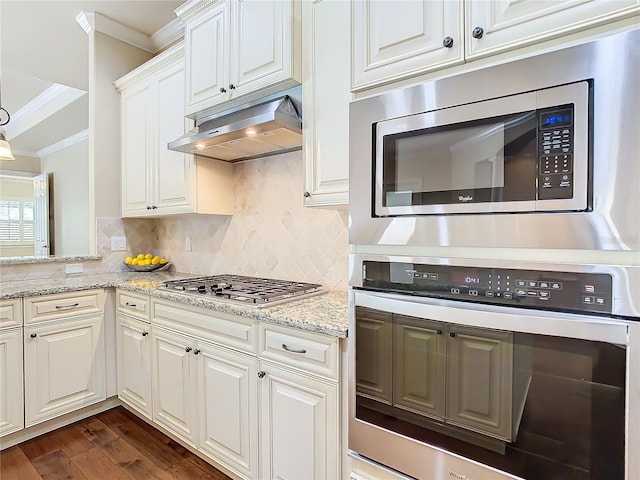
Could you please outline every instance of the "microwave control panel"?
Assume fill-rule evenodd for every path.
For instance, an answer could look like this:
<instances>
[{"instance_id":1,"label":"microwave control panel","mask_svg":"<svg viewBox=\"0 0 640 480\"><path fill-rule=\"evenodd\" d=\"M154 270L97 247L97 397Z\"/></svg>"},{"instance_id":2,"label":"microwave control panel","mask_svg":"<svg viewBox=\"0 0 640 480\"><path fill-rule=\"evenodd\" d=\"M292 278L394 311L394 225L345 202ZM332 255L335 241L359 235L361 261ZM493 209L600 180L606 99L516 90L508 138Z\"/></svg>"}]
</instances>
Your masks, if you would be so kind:
<instances>
[{"instance_id":1,"label":"microwave control panel","mask_svg":"<svg viewBox=\"0 0 640 480\"><path fill-rule=\"evenodd\" d=\"M586 273L456 266L419 264L395 262L364 261L362 288L390 292L471 301L476 302L548 309L587 312L612 313L613 283L611 275L600 273Z\"/></svg>"},{"instance_id":2,"label":"microwave control panel","mask_svg":"<svg viewBox=\"0 0 640 480\"><path fill-rule=\"evenodd\" d=\"M574 115L574 108L572 104L559 107L538 110L538 177L537 196L539 200L560 199L567 199L573 197Z\"/></svg>"}]
</instances>

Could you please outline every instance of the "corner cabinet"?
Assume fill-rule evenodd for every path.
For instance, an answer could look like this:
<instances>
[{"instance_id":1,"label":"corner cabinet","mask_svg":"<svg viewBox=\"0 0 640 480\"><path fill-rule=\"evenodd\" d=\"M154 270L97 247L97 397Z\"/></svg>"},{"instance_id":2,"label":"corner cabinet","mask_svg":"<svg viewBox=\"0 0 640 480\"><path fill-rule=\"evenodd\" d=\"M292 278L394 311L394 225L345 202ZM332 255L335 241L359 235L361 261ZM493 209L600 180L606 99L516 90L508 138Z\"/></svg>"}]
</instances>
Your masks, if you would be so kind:
<instances>
[{"instance_id":1,"label":"corner cabinet","mask_svg":"<svg viewBox=\"0 0 640 480\"><path fill-rule=\"evenodd\" d=\"M175 13L185 22L186 116L201 116L203 111L239 97L246 97L248 101L256 98L249 98L255 92L266 95L300 84L300 37L301 33L299 15L300 2L292 0L264 0L260 1L236 0L191 0L179 7Z\"/></svg>"},{"instance_id":2,"label":"corner cabinet","mask_svg":"<svg viewBox=\"0 0 640 480\"><path fill-rule=\"evenodd\" d=\"M358 91L427 73L480 58L528 47L535 49L549 48L544 42L564 37L612 22L640 14L640 0L598 0L584 1L560 0L546 3L535 0L522 0L515 2L505 2L501 0L474 1L470 0L419 0L399 3L392 0L352 0L352 90Z\"/></svg>"},{"instance_id":3,"label":"corner cabinet","mask_svg":"<svg viewBox=\"0 0 640 480\"><path fill-rule=\"evenodd\" d=\"M187 213L197 213L231 215L233 211L233 174L232 164L168 150L167 144L181 136L190 128L191 121L184 119L184 88L183 44L180 42L115 82L121 97L122 217L141 217Z\"/></svg>"},{"instance_id":4,"label":"corner cabinet","mask_svg":"<svg viewBox=\"0 0 640 480\"><path fill-rule=\"evenodd\" d=\"M303 150L305 173L304 206L346 206L348 202L349 154L349 103L352 98L350 90L350 26L351 10L348 2L324 0L302 2L302 36L303 56L302 60L303 78L302 87L303 121Z\"/></svg>"}]
</instances>

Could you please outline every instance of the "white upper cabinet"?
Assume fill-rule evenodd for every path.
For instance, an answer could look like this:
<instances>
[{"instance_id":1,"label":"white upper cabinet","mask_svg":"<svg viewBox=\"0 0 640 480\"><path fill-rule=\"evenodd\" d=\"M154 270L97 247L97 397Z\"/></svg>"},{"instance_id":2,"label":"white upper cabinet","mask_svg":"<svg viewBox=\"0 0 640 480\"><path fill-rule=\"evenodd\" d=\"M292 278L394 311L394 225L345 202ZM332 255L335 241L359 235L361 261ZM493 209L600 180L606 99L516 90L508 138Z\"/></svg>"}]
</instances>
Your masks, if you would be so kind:
<instances>
[{"instance_id":1,"label":"white upper cabinet","mask_svg":"<svg viewBox=\"0 0 640 480\"><path fill-rule=\"evenodd\" d=\"M513 50L582 31L640 13L640 0L564 0L552 1L530 0L419 0L405 1L381 0L352 0L352 90L357 91L411 77L478 58Z\"/></svg>"},{"instance_id":2,"label":"white upper cabinet","mask_svg":"<svg viewBox=\"0 0 640 480\"><path fill-rule=\"evenodd\" d=\"M304 205L309 206L331 206L348 204L349 148L349 103L352 98L350 91L350 6L348 2L328 0L305 1L302 6L303 38L303 77L302 100L304 117L303 128L305 179Z\"/></svg>"},{"instance_id":3,"label":"white upper cabinet","mask_svg":"<svg viewBox=\"0 0 640 480\"><path fill-rule=\"evenodd\" d=\"M466 21L466 58L472 59L524 46L598 25L640 12L640 0L558 0L550 2L542 2L538 0L524 0L516 1L496 0L480 2L465 0Z\"/></svg>"},{"instance_id":4,"label":"white upper cabinet","mask_svg":"<svg viewBox=\"0 0 640 480\"><path fill-rule=\"evenodd\" d=\"M178 43L115 82L115 86L121 92L122 200L122 217L140 217L189 213L232 215L233 211L233 181L231 164L169 150L167 144L181 136L190 128L192 122L184 118L184 94L185 88L183 43Z\"/></svg>"},{"instance_id":5,"label":"white upper cabinet","mask_svg":"<svg viewBox=\"0 0 640 480\"><path fill-rule=\"evenodd\" d=\"M188 20L185 27L185 67L186 89L186 113L193 113L208 106L228 100L230 95L227 88L229 84L229 59L230 39L229 6L226 2L222 1L203 11Z\"/></svg>"},{"instance_id":6,"label":"white upper cabinet","mask_svg":"<svg viewBox=\"0 0 640 480\"><path fill-rule=\"evenodd\" d=\"M462 15L462 2L458 0L419 0L398 2L393 0L354 0L352 4L353 16L352 20L353 40L352 51L353 89L357 90L397 80L447 66L463 62Z\"/></svg>"},{"instance_id":7,"label":"white upper cabinet","mask_svg":"<svg viewBox=\"0 0 640 480\"><path fill-rule=\"evenodd\" d=\"M300 43L301 33L299 14L300 2L292 0L190 0L176 10L177 15L185 22L186 115L195 117L207 115L203 111L238 97L245 97L250 100L299 84L301 79Z\"/></svg>"}]
</instances>

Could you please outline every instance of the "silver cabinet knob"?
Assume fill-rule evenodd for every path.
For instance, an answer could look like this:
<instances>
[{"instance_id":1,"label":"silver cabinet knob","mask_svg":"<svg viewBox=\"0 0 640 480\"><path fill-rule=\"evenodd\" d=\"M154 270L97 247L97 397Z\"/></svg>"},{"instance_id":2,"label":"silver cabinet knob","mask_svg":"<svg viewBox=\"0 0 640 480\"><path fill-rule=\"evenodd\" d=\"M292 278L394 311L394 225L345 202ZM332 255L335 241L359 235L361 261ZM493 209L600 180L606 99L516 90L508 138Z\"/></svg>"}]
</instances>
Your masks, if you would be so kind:
<instances>
[{"instance_id":1,"label":"silver cabinet knob","mask_svg":"<svg viewBox=\"0 0 640 480\"><path fill-rule=\"evenodd\" d=\"M472 32L472 37L478 39L482 38L484 34L484 32L483 28L478 26L479 27L475 27Z\"/></svg>"},{"instance_id":2,"label":"silver cabinet knob","mask_svg":"<svg viewBox=\"0 0 640 480\"><path fill-rule=\"evenodd\" d=\"M257 374L259 378L264 378L266 374L267 373L263 371L259 371L258 374Z\"/></svg>"},{"instance_id":3,"label":"silver cabinet knob","mask_svg":"<svg viewBox=\"0 0 640 480\"><path fill-rule=\"evenodd\" d=\"M448 36L443 39L443 47L448 48L452 48L454 44L454 40L452 37Z\"/></svg>"}]
</instances>

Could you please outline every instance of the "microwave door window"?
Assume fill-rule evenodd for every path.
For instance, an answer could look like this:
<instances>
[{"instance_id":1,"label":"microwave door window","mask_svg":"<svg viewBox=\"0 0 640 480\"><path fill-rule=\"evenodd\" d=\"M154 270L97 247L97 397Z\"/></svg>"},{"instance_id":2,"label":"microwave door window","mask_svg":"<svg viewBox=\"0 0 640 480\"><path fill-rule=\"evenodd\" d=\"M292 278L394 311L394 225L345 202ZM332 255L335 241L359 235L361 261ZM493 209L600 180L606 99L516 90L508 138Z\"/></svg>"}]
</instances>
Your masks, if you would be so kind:
<instances>
[{"instance_id":1,"label":"microwave door window","mask_svg":"<svg viewBox=\"0 0 640 480\"><path fill-rule=\"evenodd\" d=\"M383 142L383 206L387 207L488 202L498 202L508 200L522 200L520 192L525 192L526 200L531 194L530 190L535 187L535 182L525 186L517 177L524 173L524 179L535 178L536 134L535 111L487 120L435 127L386 135Z\"/></svg>"}]
</instances>

